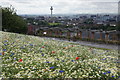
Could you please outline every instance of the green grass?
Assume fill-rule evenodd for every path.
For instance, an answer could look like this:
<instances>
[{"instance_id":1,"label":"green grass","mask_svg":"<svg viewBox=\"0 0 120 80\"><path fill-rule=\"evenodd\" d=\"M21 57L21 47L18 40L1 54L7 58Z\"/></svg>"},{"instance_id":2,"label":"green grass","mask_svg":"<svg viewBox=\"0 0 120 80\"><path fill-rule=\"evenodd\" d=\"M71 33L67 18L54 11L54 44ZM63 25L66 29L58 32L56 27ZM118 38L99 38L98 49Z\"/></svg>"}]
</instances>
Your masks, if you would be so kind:
<instances>
[{"instance_id":1,"label":"green grass","mask_svg":"<svg viewBox=\"0 0 120 80\"><path fill-rule=\"evenodd\" d=\"M50 26L53 26L60 25L60 23L49 23Z\"/></svg>"}]
</instances>

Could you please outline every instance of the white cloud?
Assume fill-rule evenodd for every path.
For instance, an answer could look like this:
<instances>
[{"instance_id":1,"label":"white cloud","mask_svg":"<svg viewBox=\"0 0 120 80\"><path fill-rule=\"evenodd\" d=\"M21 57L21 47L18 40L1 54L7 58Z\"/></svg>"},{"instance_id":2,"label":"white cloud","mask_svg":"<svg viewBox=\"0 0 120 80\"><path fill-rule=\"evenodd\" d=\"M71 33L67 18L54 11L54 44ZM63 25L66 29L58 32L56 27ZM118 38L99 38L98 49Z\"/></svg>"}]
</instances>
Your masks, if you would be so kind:
<instances>
[{"instance_id":1,"label":"white cloud","mask_svg":"<svg viewBox=\"0 0 120 80\"><path fill-rule=\"evenodd\" d=\"M117 13L118 3L119 0L2 0L1 2L0 0L0 5L5 6L5 7L10 5L10 4L14 6L17 11L18 14L49 14L50 12L50 10L49 9L51 5L54 7L54 14L63 14L72 13L70 14L75 13L73 14L78 13L109 13L107 12L112 13Z\"/></svg>"}]
</instances>

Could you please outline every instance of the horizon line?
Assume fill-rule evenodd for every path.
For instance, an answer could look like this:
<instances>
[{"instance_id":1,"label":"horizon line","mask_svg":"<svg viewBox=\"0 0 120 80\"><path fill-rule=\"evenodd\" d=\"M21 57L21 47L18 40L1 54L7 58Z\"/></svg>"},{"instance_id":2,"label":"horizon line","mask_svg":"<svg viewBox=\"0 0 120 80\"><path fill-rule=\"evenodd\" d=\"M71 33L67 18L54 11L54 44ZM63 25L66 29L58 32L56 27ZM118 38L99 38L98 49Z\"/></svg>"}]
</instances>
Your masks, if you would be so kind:
<instances>
[{"instance_id":1,"label":"horizon line","mask_svg":"<svg viewBox=\"0 0 120 80\"><path fill-rule=\"evenodd\" d=\"M119 14L117 13L70 13L72 14L68 13L60 13L56 14L52 14L55 15L74 15L87 14ZM50 14L17 14L20 15L52 15Z\"/></svg>"}]
</instances>

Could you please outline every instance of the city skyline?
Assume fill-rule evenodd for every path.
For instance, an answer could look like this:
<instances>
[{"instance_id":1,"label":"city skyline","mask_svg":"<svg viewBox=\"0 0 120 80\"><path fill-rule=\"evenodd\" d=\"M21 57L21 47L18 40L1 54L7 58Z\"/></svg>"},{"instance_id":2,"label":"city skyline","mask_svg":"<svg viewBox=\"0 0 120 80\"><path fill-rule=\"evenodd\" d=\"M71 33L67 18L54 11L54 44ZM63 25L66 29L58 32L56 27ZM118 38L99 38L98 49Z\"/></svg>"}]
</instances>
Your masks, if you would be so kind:
<instances>
[{"instance_id":1,"label":"city skyline","mask_svg":"<svg viewBox=\"0 0 120 80\"><path fill-rule=\"evenodd\" d=\"M110 14L108 13L117 14L118 12L118 4L119 0L100 0L102 1L98 0L71 0L73 1L65 0L43 0L45 1L41 0L31 0L33 1L27 0L4 0L0 2L0 5L3 7L10 7L11 4L17 11L17 14L50 14L50 7L53 6L54 10L53 9L53 14L93 14L106 13Z\"/></svg>"}]
</instances>

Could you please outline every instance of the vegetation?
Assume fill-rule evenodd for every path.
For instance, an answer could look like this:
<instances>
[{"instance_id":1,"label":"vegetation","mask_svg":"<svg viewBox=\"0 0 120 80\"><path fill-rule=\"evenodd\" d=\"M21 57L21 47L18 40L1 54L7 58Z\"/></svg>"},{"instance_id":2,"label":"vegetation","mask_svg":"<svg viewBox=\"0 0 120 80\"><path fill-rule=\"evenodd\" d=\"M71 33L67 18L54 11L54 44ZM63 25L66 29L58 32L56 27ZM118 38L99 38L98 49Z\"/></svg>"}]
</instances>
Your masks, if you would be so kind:
<instances>
[{"instance_id":1,"label":"vegetation","mask_svg":"<svg viewBox=\"0 0 120 80\"><path fill-rule=\"evenodd\" d=\"M60 23L49 23L50 26L55 26L60 25Z\"/></svg>"},{"instance_id":2,"label":"vegetation","mask_svg":"<svg viewBox=\"0 0 120 80\"><path fill-rule=\"evenodd\" d=\"M2 6L1 10L2 8L2 30L5 31L5 30L10 32L21 33L26 33L27 31L27 25L25 21L19 16L18 16L14 10L15 9L7 8L3 8Z\"/></svg>"},{"instance_id":3,"label":"vegetation","mask_svg":"<svg viewBox=\"0 0 120 80\"><path fill-rule=\"evenodd\" d=\"M2 32L0 32L1 33L3 34L3 40L2 38L3 48L0 54L0 57L2 57L2 64L3 64L1 77L6 78L81 78L81 80L85 80L89 79L96 80L100 79L101 80L117 80L120 76L119 77L118 56L119 54L117 50L108 50L100 49L84 46L79 45L68 42L53 40L31 36L24 35L12 33Z\"/></svg>"},{"instance_id":4,"label":"vegetation","mask_svg":"<svg viewBox=\"0 0 120 80\"><path fill-rule=\"evenodd\" d=\"M95 26L89 26L91 25L84 27L85 26L81 26L80 29L86 29L97 30L101 30L101 29L105 31L116 30L120 30L119 28L120 28L117 24L117 26L112 26L108 25L104 26L105 25Z\"/></svg>"}]
</instances>

